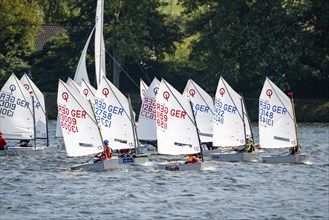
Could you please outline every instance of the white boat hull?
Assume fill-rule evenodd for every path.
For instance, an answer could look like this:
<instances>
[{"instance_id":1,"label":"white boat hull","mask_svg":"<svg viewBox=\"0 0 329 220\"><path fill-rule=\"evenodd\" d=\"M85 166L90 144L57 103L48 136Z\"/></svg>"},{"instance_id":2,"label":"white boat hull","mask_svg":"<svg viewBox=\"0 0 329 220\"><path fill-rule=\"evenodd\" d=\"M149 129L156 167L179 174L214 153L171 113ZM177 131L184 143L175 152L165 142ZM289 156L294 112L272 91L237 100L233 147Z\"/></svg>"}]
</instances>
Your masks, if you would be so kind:
<instances>
[{"instance_id":1,"label":"white boat hull","mask_svg":"<svg viewBox=\"0 0 329 220\"><path fill-rule=\"evenodd\" d=\"M142 156L140 155L136 157L128 157L118 158L118 164L122 164L126 165L124 164L131 165L142 165L146 163L147 161L148 163L148 157L146 156Z\"/></svg>"},{"instance_id":2,"label":"white boat hull","mask_svg":"<svg viewBox=\"0 0 329 220\"><path fill-rule=\"evenodd\" d=\"M203 150L202 152L203 156L205 156L210 157L211 155L211 154L215 153L219 153L223 150L217 149L213 150Z\"/></svg>"},{"instance_id":3,"label":"white boat hull","mask_svg":"<svg viewBox=\"0 0 329 220\"><path fill-rule=\"evenodd\" d=\"M43 153L52 153L56 152L58 148L56 147L45 147L41 148L25 147L10 147L6 150L1 150L0 152L0 156L13 156L32 155L39 155Z\"/></svg>"},{"instance_id":4,"label":"white boat hull","mask_svg":"<svg viewBox=\"0 0 329 220\"><path fill-rule=\"evenodd\" d=\"M159 170L174 171L189 171L194 170L198 171L208 169L214 165L213 163L208 161L197 163L187 163L186 165L184 161L181 162L172 162L160 164L159 163L158 168Z\"/></svg>"},{"instance_id":5,"label":"white boat hull","mask_svg":"<svg viewBox=\"0 0 329 220\"><path fill-rule=\"evenodd\" d=\"M297 164L305 163L309 162L309 155L307 154L295 154L295 155L277 156L262 157L263 162L266 163L299 163Z\"/></svg>"},{"instance_id":6,"label":"white boat hull","mask_svg":"<svg viewBox=\"0 0 329 220\"><path fill-rule=\"evenodd\" d=\"M118 167L118 159L111 159L109 160L105 160L94 163L86 163L75 165L71 167L71 170L81 170L98 172L110 170L112 170Z\"/></svg>"},{"instance_id":7,"label":"white boat hull","mask_svg":"<svg viewBox=\"0 0 329 220\"><path fill-rule=\"evenodd\" d=\"M257 154L255 153L225 153L227 154L219 153L215 153L211 154L211 159L217 161L235 162L253 162L257 161Z\"/></svg>"},{"instance_id":8,"label":"white boat hull","mask_svg":"<svg viewBox=\"0 0 329 220\"><path fill-rule=\"evenodd\" d=\"M137 150L139 155L140 154L150 154L154 155L158 154L157 149L155 146L147 144L148 145L141 145Z\"/></svg>"}]
</instances>

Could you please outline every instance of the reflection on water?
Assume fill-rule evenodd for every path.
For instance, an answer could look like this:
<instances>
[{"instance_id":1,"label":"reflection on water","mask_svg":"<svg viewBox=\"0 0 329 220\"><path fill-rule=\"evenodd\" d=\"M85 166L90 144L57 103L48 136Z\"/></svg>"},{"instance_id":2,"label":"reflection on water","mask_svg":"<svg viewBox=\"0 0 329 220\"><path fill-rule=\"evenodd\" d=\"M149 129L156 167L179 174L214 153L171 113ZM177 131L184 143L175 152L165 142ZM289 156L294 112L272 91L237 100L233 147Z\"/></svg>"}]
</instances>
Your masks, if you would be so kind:
<instances>
[{"instance_id":1,"label":"reflection on water","mask_svg":"<svg viewBox=\"0 0 329 220\"><path fill-rule=\"evenodd\" d=\"M311 163L303 165L265 164L261 163L234 163L216 162L212 169L199 172L169 172L155 170L156 164L168 160L166 156L152 156L149 163L144 166L127 166L114 171L96 173L81 171L70 172L68 167L80 161L76 158L67 158L63 148L54 154L24 157L0 157L1 173L1 200L0 207L1 219L123 219L274 219L328 219L329 189L329 124L301 124L299 130L299 137L304 151L311 155ZM63 140L51 138L50 142L51 146L63 147ZM54 137L55 122L51 122L50 129L50 136ZM257 138L257 127L254 132Z\"/></svg>"}]
</instances>

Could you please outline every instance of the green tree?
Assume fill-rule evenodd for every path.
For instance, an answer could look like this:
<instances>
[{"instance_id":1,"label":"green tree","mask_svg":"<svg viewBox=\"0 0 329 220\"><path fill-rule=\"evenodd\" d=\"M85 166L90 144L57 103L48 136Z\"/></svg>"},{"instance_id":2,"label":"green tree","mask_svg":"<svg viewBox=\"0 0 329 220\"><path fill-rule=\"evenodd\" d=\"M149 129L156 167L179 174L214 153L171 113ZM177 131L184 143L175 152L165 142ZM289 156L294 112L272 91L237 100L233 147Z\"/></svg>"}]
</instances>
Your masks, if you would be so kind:
<instances>
[{"instance_id":1,"label":"green tree","mask_svg":"<svg viewBox=\"0 0 329 220\"><path fill-rule=\"evenodd\" d=\"M319 48L329 44L320 42L328 42L328 35L325 29L328 25L327 13L328 5L327 1L301 1L289 0L273 1L269 0L257 1L239 0L235 1L225 0L219 1L211 0L207 1L181 0L181 4L185 7L184 13L192 18L188 23L187 30L189 34L198 34L199 38L191 43L192 51L190 55L190 60L202 63L197 66L204 72L203 82L209 87L215 89L217 82L209 79L217 78L221 75L238 90L255 97L259 94L266 75L285 90L292 89L300 96L305 96L309 95L326 97L325 92L314 91L314 86L328 81L328 47ZM318 24L321 28L316 31ZM308 86L306 82L312 82ZM315 44L321 46L316 48Z\"/></svg>"},{"instance_id":2,"label":"green tree","mask_svg":"<svg viewBox=\"0 0 329 220\"><path fill-rule=\"evenodd\" d=\"M182 36L177 22L172 22L167 14L161 14L157 9L163 4L158 0L149 0L135 1L131 0L123 1L111 1L105 0L104 19L104 30L105 46L108 53L106 56L107 70L107 74L108 78L112 78L113 71L110 70L114 67L112 57L115 57L115 61L138 83L140 77L153 79L146 72L146 68L150 73L154 62L159 62L164 59L164 54L174 54L176 47L174 42L180 40ZM74 11L65 21L68 37L67 41L64 39L55 41L60 44L58 45L54 42L51 47L47 47L39 54L37 59L32 59L35 66L33 72L40 80L45 73L43 66L49 65L49 57L52 61L51 66L47 71L56 72L55 76L63 79L73 76L80 55L88 36L94 25L96 5L96 1L76 1L69 6ZM88 68L90 77L94 77L93 40L89 47ZM134 88L129 80L122 80L119 87L128 90ZM55 66L62 68L61 73ZM51 48L53 51L46 51ZM66 61L65 65L62 61Z\"/></svg>"},{"instance_id":3,"label":"green tree","mask_svg":"<svg viewBox=\"0 0 329 220\"><path fill-rule=\"evenodd\" d=\"M35 1L27 0L2 0L0 3L0 43L0 88L2 86L12 72L13 73L20 75L30 68L27 62L27 58L32 52L34 45L34 41L36 34L39 30L42 21L39 16L40 12L39 8Z\"/></svg>"}]
</instances>

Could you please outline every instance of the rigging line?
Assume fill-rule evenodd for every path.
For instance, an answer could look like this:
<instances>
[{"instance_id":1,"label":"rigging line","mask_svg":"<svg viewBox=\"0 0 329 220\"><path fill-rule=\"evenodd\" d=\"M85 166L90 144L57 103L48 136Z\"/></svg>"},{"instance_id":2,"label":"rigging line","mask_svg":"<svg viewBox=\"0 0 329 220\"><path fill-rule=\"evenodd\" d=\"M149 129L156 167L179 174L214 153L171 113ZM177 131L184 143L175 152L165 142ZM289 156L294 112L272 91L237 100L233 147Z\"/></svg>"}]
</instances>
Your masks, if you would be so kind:
<instances>
[{"instance_id":1,"label":"rigging line","mask_svg":"<svg viewBox=\"0 0 329 220\"><path fill-rule=\"evenodd\" d=\"M60 84L61 82L64 87L65 87L66 91L70 93L70 94L77 103L86 113L89 117L94 123L94 124L98 126L98 122L96 122L96 118L91 117L88 112L88 111L85 110L85 109L75 97L68 88L62 80L60 80Z\"/></svg>"},{"instance_id":2,"label":"rigging line","mask_svg":"<svg viewBox=\"0 0 329 220\"><path fill-rule=\"evenodd\" d=\"M191 118L189 114L188 115L186 110L182 105L175 95L171 90L167 84L166 81L163 80L164 83L171 93L180 106L186 113L191 122L192 122L198 131L200 132L196 124L196 121L195 121ZM191 113L194 114L193 112ZM193 111L193 109L191 110Z\"/></svg>"},{"instance_id":3,"label":"rigging line","mask_svg":"<svg viewBox=\"0 0 329 220\"><path fill-rule=\"evenodd\" d=\"M192 84L200 96L202 100L209 108L212 114L214 115L214 111L213 113L212 109L207 103L204 98L201 94L199 90L197 88L193 81L192 82L191 80Z\"/></svg>"},{"instance_id":4,"label":"rigging line","mask_svg":"<svg viewBox=\"0 0 329 220\"><path fill-rule=\"evenodd\" d=\"M135 82L123 68L113 57L107 50L105 50L106 52L112 59L120 68L127 76L134 84L134 86L135 84L137 88L140 89L139 85Z\"/></svg>"},{"instance_id":5,"label":"rigging line","mask_svg":"<svg viewBox=\"0 0 329 220\"><path fill-rule=\"evenodd\" d=\"M278 93L277 93L275 88L270 81L268 81L272 89L277 96L282 105L287 109L287 108L284 104ZM294 120L294 123L297 127L297 123L295 121L293 115L292 117L289 111L287 111L287 112L290 117L293 122ZM289 100L290 100L290 99L288 96Z\"/></svg>"},{"instance_id":6,"label":"rigging line","mask_svg":"<svg viewBox=\"0 0 329 220\"><path fill-rule=\"evenodd\" d=\"M123 40L129 51L135 60L138 66L145 76L149 83L151 83L151 81L147 73L143 67L142 67L138 61L136 56L135 56L133 52L125 40L120 33L119 33L121 36ZM142 60L141 58L140 60Z\"/></svg>"},{"instance_id":7,"label":"rigging line","mask_svg":"<svg viewBox=\"0 0 329 220\"><path fill-rule=\"evenodd\" d=\"M151 81L147 73L144 69L144 68L141 67L136 57L132 51L129 46L126 42L124 38L121 34L122 33L118 32L119 34L122 38L124 42L127 46L129 50L134 58L136 62L146 77L149 83L151 83ZM130 25L125 26L128 28L131 38L131 40L132 38L134 42L136 42L134 38L134 34L133 36L130 26ZM142 56L139 56L140 60L143 60L140 57ZM124 15L124 10L123 13ZM140 55L139 53L138 55Z\"/></svg>"}]
</instances>

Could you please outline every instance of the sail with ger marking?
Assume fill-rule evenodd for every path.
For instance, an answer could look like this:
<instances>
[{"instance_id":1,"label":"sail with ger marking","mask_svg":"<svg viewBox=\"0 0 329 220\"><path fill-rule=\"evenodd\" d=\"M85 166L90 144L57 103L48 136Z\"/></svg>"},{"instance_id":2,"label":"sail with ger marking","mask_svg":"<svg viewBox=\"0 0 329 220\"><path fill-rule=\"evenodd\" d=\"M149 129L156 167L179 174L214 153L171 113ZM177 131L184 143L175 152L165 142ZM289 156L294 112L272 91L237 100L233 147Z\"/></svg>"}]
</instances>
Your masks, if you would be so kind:
<instances>
[{"instance_id":1,"label":"sail with ger marking","mask_svg":"<svg viewBox=\"0 0 329 220\"><path fill-rule=\"evenodd\" d=\"M213 124L214 128L213 145L216 146L226 147L229 146L240 146L246 144L246 138L243 108L242 105L242 99L240 95L234 91L230 85L220 76L215 96L215 109L214 122Z\"/></svg>"},{"instance_id":2,"label":"sail with ger marking","mask_svg":"<svg viewBox=\"0 0 329 220\"><path fill-rule=\"evenodd\" d=\"M34 133L34 125L33 112L32 97L29 93L24 87L16 76L12 74L1 89L0 94L0 130L4 135L8 139L20 139L18 140L26 139L30 140L35 138Z\"/></svg>"},{"instance_id":3,"label":"sail with ger marking","mask_svg":"<svg viewBox=\"0 0 329 220\"><path fill-rule=\"evenodd\" d=\"M199 131L201 142L212 142L213 140L213 124L214 106L212 97L206 92L197 84L192 80L190 79L187 83L183 93L184 96L189 98L193 105L193 109L197 124Z\"/></svg>"},{"instance_id":4,"label":"sail with ger marking","mask_svg":"<svg viewBox=\"0 0 329 220\"><path fill-rule=\"evenodd\" d=\"M188 100L173 87L162 78L156 99L157 107L156 106L157 120L157 139L158 153L161 154L177 155L186 154L193 154L200 153L200 148L199 144L197 128L196 128L191 106Z\"/></svg>"},{"instance_id":5,"label":"sail with ger marking","mask_svg":"<svg viewBox=\"0 0 329 220\"><path fill-rule=\"evenodd\" d=\"M102 81L98 87L95 97L94 103L94 107L97 120L99 124L103 138L109 141L109 145L113 150L135 148L134 140L134 133L133 126L131 121L130 108L128 100L109 80L104 77Z\"/></svg>"},{"instance_id":6,"label":"sail with ger marking","mask_svg":"<svg viewBox=\"0 0 329 220\"><path fill-rule=\"evenodd\" d=\"M259 130L260 148L285 148L295 146L297 145L297 139L295 121L294 117L292 104L290 98L285 94L273 83L270 79L266 78L259 99Z\"/></svg>"},{"instance_id":7,"label":"sail with ger marking","mask_svg":"<svg viewBox=\"0 0 329 220\"><path fill-rule=\"evenodd\" d=\"M91 103L86 99L77 91L73 88L69 86L65 83L59 79L57 103L60 119L60 124L62 129L63 135L66 151L68 157L74 157L83 156L94 155L103 151L103 147L102 140L94 115Z\"/></svg>"}]
</instances>

